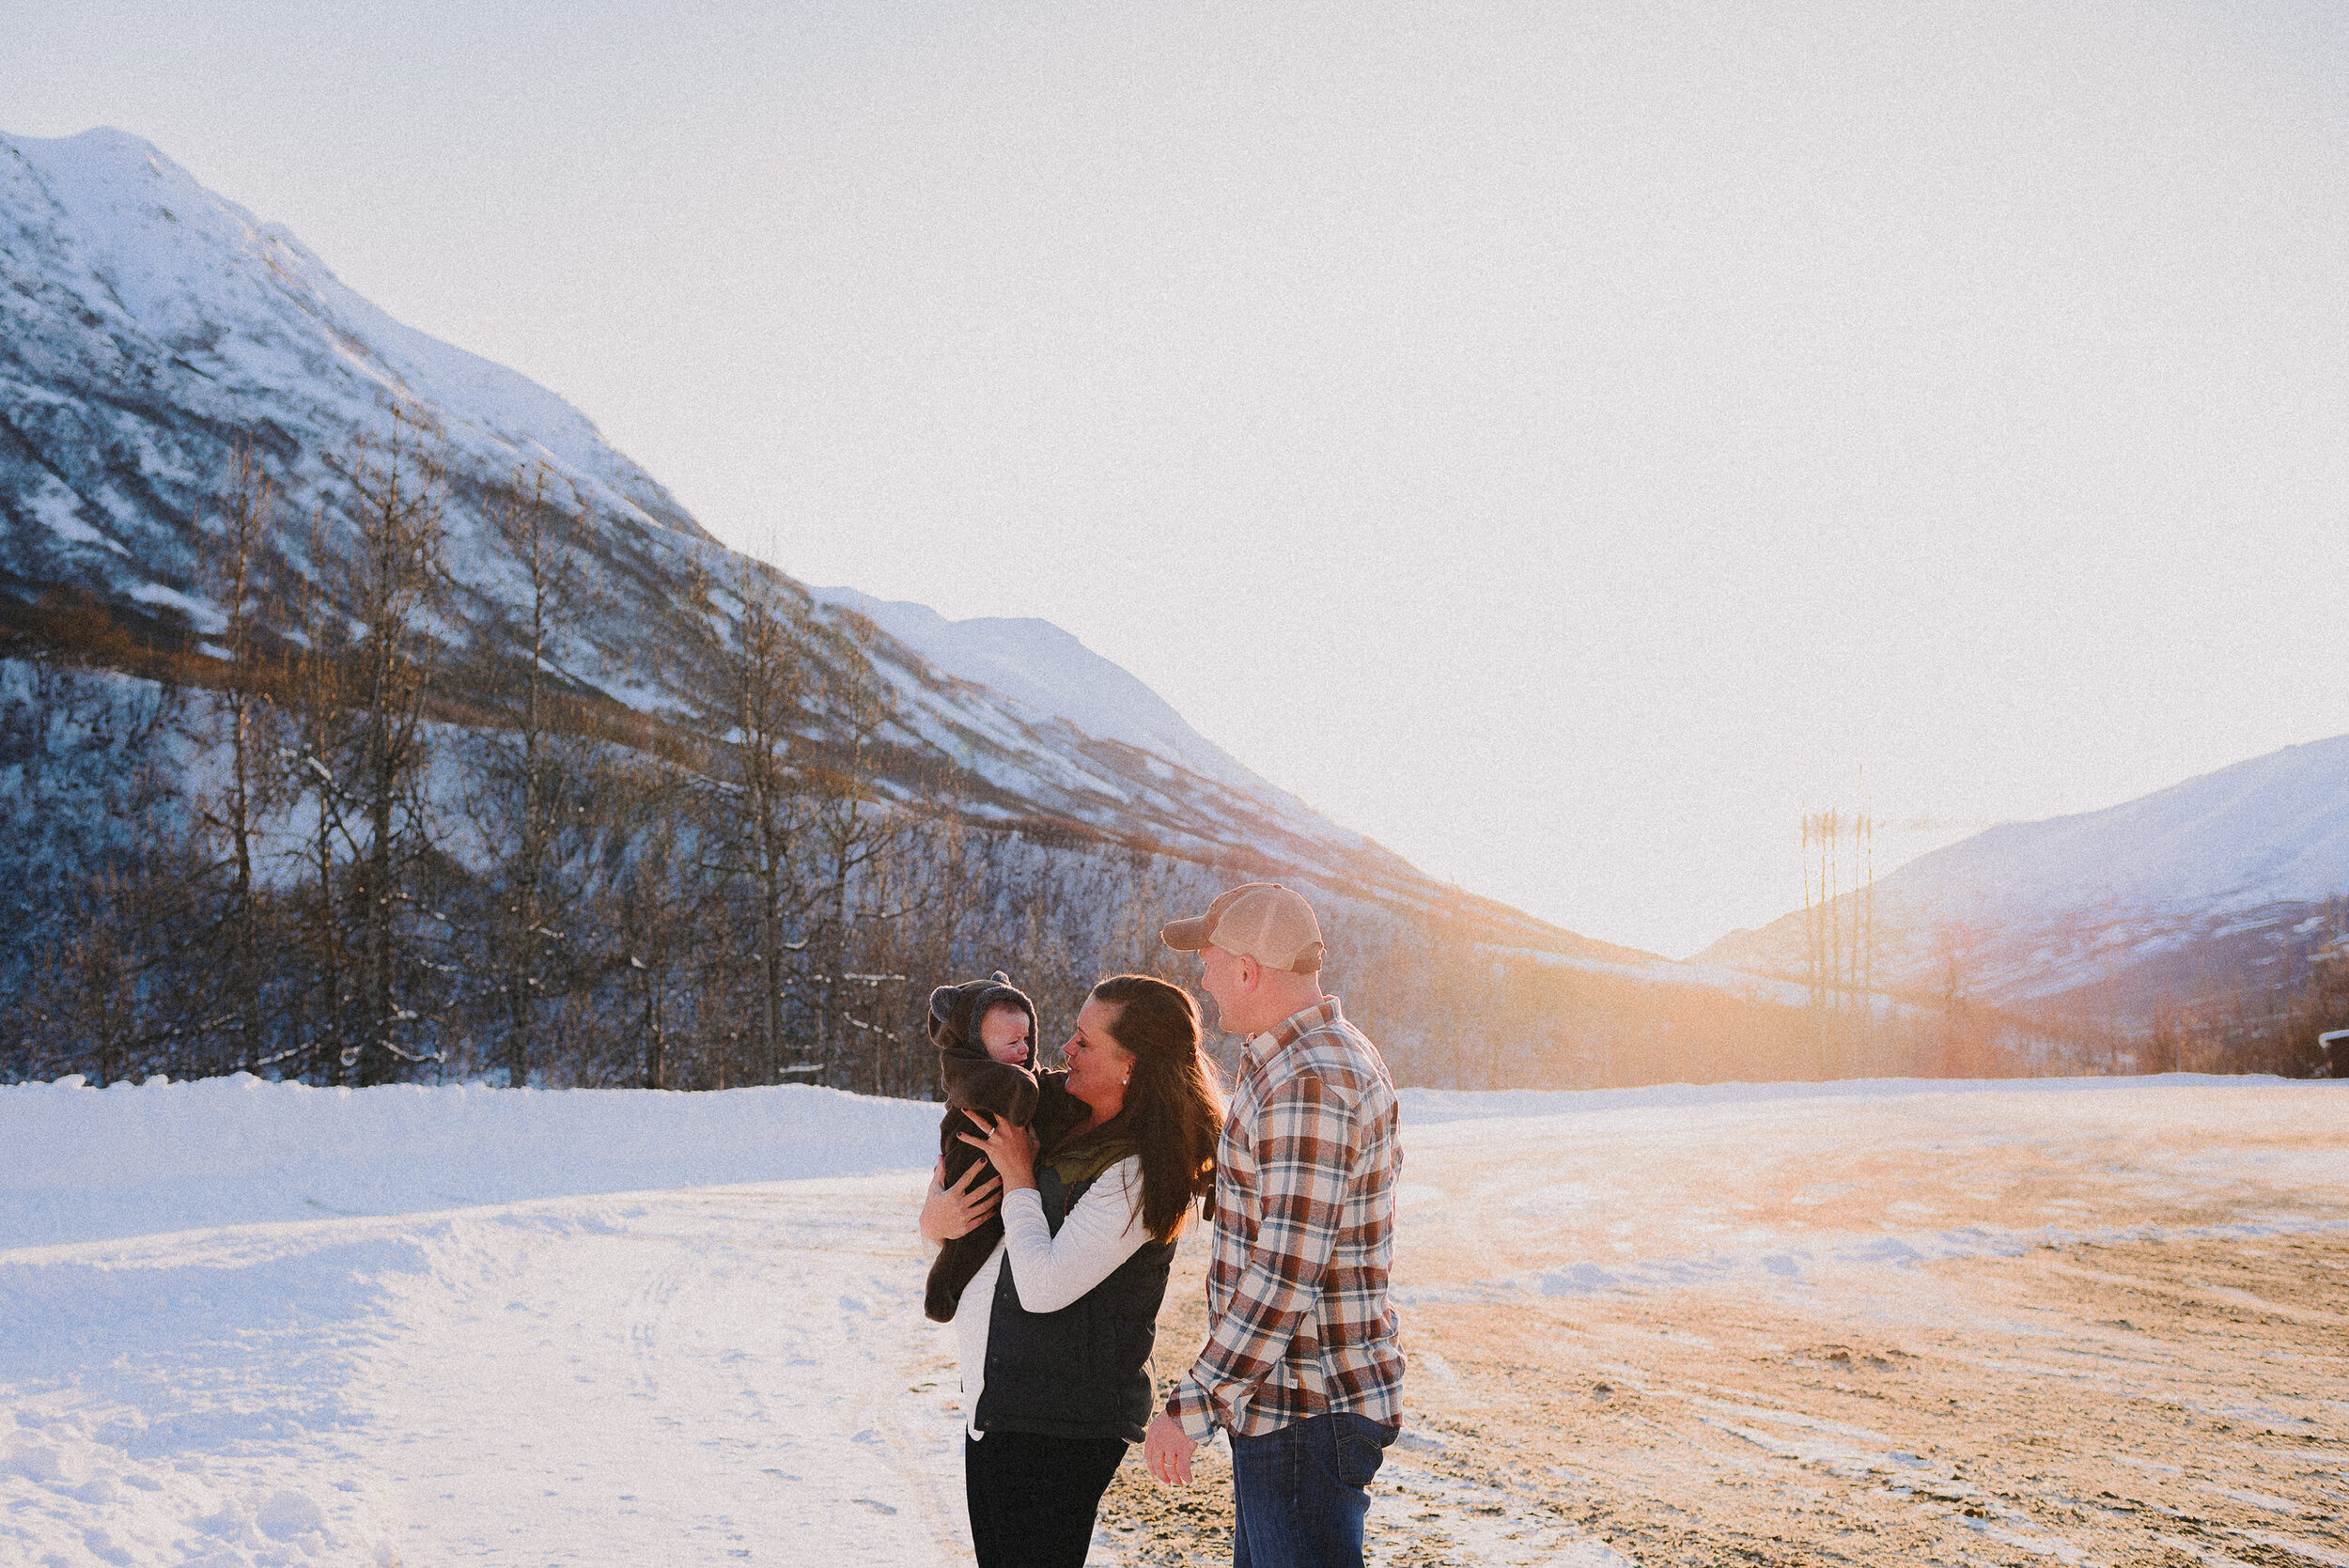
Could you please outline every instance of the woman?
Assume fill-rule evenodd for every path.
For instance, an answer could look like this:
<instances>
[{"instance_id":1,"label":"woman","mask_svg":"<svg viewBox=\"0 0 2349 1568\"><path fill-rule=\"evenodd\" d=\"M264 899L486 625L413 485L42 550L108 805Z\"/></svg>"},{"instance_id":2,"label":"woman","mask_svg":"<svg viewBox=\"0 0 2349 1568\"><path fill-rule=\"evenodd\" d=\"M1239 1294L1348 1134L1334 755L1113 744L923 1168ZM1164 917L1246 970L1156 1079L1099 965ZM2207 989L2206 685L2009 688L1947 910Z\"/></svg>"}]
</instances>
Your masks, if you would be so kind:
<instances>
[{"instance_id":1,"label":"woman","mask_svg":"<svg viewBox=\"0 0 2349 1568\"><path fill-rule=\"evenodd\" d=\"M1121 974L1093 987L1066 1048L1066 1090L1087 1114L1055 1147L1042 1151L1027 1129L988 1118L970 1143L984 1149L999 1181L1004 1240L963 1291L954 1315L967 1403L966 1495L980 1568L1058 1568L1085 1561L1099 1500L1128 1444L1141 1440L1153 1399L1148 1362L1174 1243L1195 1198L1210 1193L1222 1110L1214 1065L1201 1051L1198 1010L1187 992L1152 977ZM920 1219L925 1237L939 1244L977 1228L999 1199L974 1168L951 1188L934 1179Z\"/></svg>"}]
</instances>

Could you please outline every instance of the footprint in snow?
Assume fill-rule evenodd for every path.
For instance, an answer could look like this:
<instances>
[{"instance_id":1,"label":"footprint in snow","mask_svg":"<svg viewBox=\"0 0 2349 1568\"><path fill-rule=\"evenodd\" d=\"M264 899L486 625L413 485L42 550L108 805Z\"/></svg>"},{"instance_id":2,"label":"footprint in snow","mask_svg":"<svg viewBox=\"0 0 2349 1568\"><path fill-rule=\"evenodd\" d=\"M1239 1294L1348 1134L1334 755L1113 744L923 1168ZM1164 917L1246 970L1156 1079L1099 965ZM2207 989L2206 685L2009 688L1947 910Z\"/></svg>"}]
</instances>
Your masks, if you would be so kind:
<instances>
[{"instance_id":1,"label":"footprint in snow","mask_svg":"<svg viewBox=\"0 0 2349 1568\"><path fill-rule=\"evenodd\" d=\"M894 1515L898 1511L895 1507L866 1498L858 1498L851 1500L879 1514L889 1515Z\"/></svg>"}]
</instances>

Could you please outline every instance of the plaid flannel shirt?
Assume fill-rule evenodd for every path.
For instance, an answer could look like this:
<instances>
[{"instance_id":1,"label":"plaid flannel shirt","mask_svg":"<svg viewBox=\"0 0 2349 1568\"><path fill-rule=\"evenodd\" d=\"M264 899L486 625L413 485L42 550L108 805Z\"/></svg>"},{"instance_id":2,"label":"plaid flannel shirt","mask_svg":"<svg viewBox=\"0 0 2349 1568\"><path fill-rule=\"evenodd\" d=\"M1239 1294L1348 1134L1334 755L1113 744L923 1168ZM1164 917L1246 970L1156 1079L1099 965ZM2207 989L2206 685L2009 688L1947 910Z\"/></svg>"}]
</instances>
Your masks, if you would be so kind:
<instances>
[{"instance_id":1,"label":"plaid flannel shirt","mask_svg":"<svg viewBox=\"0 0 2349 1568\"><path fill-rule=\"evenodd\" d=\"M1330 1411L1353 1412L1385 1424L1399 1424L1403 1362L1388 1293L1392 1246L1393 1189L1401 1161L1396 1102L1391 1079L1374 1045L1343 1017L1337 998L1326 998L1248 1047L1219 1145L1212 1246L1206 1280L1209 1340L1165 1407L1193 1440L1206 1441L1217 1426L1251 1437Z\"/></svg>"}]
</instances>

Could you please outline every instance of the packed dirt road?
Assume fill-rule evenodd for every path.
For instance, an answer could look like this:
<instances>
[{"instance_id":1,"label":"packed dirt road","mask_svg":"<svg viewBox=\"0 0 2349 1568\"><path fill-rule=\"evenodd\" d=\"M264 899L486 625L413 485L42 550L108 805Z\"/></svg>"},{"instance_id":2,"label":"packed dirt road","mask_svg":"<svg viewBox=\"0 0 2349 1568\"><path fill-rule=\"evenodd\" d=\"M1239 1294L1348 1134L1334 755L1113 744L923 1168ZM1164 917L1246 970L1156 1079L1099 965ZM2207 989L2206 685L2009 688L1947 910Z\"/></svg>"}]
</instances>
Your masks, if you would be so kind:
<instances>
[{"instance_id":1,"label":"packed dirt road","mask_svg":"<svg viewBox=\"0 0 2349 1568\"><path fill-rule=\"evenodd\" d=\"M1408 1127L1396 1273L1410 1357L1409 1427L1374 1486L1372 1558L1377 1564L2096 1563L2349 1565L2349 1085L2153 1082L2079 1088L1921 1089L1467 1120ZM1228 1472L1214 1464L1189 1492L1168 1492L1128 1466L1104 1509L1104 1545L1128 1563L1228 1562ZM1188 1248L1161 1339L1162 1368L1198 1343L1197 1250Z\"/></svg>"}]
</instances>

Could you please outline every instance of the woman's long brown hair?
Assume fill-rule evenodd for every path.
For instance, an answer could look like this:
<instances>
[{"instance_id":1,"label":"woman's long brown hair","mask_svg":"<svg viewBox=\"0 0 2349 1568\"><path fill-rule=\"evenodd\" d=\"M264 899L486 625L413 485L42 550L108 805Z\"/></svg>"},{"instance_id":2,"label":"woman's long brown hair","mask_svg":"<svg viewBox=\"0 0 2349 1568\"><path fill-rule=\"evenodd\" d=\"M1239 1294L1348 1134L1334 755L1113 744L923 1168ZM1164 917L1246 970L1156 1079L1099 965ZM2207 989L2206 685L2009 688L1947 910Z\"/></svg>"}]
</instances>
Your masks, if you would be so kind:
<instances>
[{"instance_id":1,"label":"woman's long brown hair","mask_svg":"<svg viewBox=\"0 0 2349 1568\"><path fill-rule=\"evenodd\" d=\"M1117 1008L1108 1032L1135 1061L1119 1120L1138 1143L1143 1180L1142 1212L1146 1229L1159 1242L1172 1241L1186 1220L1190 1200L1212 1195L1217 1146L1224 1113L1218 1069L1200 1048L1202 1034L1198 1007L1187 991L1149 975L1125 974L1103 979L1092 989L1092 998Z\"/></svg>"}]
</instances>

